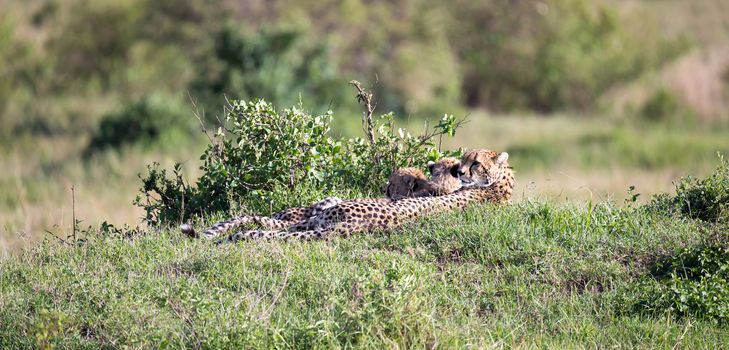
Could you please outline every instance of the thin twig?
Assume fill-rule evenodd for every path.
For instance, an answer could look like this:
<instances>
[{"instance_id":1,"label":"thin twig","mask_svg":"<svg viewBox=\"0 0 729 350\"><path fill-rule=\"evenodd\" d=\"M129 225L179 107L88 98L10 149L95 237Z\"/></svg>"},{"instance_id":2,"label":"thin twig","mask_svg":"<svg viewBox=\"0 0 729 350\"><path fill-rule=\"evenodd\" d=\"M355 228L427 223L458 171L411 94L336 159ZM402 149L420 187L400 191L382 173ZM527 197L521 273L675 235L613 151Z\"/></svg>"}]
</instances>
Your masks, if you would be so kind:
<instances>
[{"instance_id":1,"label":"thin twig","mask_svg":"<svg viewBox=\"0 0 729 350\"><path fill-rule=\"evenodd\" d=\"M44 230L44 232L57 239L61 242L67 245L69 245L69 243L56 235L51 232L47 230Z\"/></svg>"},{"instance_id":2,"label":"thin twig","mask_svg":"<svg viewBox=\"0 0 729 350\"><path fill-rule=\"evenodd\" d=\"M212 145L213 141L208 133L202 117L200 116L198 106L195 100L192 96L188 90L188 98L192 107L192 112L193 114L199 122L201 128L203 133L204 133ZM203 118L204 116L204 110L203 112Z\"/></svg>"},{"instance_id":3,"label":"thin twig","mask_svg":"<svg viewBox=\"0 0 729 350\"><path fill-rule=\"evenodd\" d=\"M174 299L172 300L168 300L167 304L177 317L183 321L187 327L191 335L194 340L193 347L195 349L202 349L202 344L198 332L196 331L194 323L191 317L178 300Z\"/></svg>"},{"instance_id":4,"label":"thin twig","mask_svg":"<svg viewBox=\"0 0 729 350\"><path fill-rule=\"evenodd\" d=\"M426 131L423 135L419 136L420 142L416 147L419 147L433 139L434 137L439 136L446 134L445 132L434 127L430 132ZM454 126L454 129L458 129L468 122L467 117L462 119L458 120Z\"/></svg>"},{"instance_id":5,"label":"thin twig","mask_svg":"<svg viewBox=\"0 0 729 350\"><path fill-rule=\"evenodd\" d=\"M677 340L677 341L672 348L672 349L676 349L681 345L684 338L689 329L691 328L693 324L692 325L691 321L688 321L688 323L684 329L683 333L680 336Z\"/></svg>"},{"instance_id":6,"label":"thin twig","mask_svg":"<svg viewBox=\"0 0 729 350\"><path fill-rule=\"evenodd\" d=\"M75 242L77 241L76 228L75 204L75 190L73 185L71 186L72 198L72 221L73 219L72 231L73 241Z\"/></svg>"},{"instance_id":7,"label":"thin twig","mask_svg":"<svg viewBox=\"0 0 729 350\"><path fill-rule=\"evenodd\" d=\"M362 103L365 108L362 119L363 129L367 136L370 144L374 146L375 142L375 138L372 117L376 104L373 105L372 102L373 94L369 92L362 88L361 83L355 80L350 81L350 83L358 91L356 96L358 103Z\"/></svg>"},{"instance_id":8,"label":"thin twig","mask_svg":"<svg viewBox=\"0 0 729 350\"><path fill-rule=\"evenodd\" d=\"M271 303L263 312L261 315L262 319L264 316L267 321L270 317L272 311L288 284L288 280L290 276L291 272L291 268L289 267L284 274L284 278L281 284L279 289L275 292L272 298Z\"/></svg>"},{"instance_id":9,"label":"thin twig","mask_svg":"<svg viewBox=\"0 0 729 350\"><path fill-rule=\"evenodd\" d=\"M230 100L229 100L227 95L223 95L226 104L224 105L223 112L226 113L232 112L232 109L233 105ZM215 117L221 127L229 133L233 132L225 126L227 125L220 119L219 114L215 114Z\"/></svg>"},{"instance_id":10,"label":"thin twig","mask_svg":"<svg viewBox=\"0 0 729 350\"><path fill-rule=\"evenodd\" d=\"M327 111L331 111L331 109L334 99L334 98L333 96L330 100L329 105L328 103Z\"/></svg>"}]
</instances>

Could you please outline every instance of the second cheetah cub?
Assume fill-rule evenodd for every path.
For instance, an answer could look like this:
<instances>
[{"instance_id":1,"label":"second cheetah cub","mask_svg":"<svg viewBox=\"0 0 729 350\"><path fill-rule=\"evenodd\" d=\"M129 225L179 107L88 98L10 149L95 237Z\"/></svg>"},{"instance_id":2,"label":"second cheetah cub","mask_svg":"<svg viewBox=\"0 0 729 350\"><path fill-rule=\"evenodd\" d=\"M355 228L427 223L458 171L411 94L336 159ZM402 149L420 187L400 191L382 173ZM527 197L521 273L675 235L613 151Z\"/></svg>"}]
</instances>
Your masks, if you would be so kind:
<instances>
[{"instance_id":1,"label":"second cheetah cub","mask_svg":"<svg viewBox=\"0 0 729 350\"><path fill-rule=\"evenodd\" d=\"M436 195L442 195L452 193L461 188L461 182L458 177L458 169L460 162L457 158L449 157L444 157L435 162L428 162L428 168L432 178L429 182L421 170L416 168L400 168L393 172L389 178L386 190L386 196L394 200L410 197L420 197Z\"/></svg>"}]
</instances>

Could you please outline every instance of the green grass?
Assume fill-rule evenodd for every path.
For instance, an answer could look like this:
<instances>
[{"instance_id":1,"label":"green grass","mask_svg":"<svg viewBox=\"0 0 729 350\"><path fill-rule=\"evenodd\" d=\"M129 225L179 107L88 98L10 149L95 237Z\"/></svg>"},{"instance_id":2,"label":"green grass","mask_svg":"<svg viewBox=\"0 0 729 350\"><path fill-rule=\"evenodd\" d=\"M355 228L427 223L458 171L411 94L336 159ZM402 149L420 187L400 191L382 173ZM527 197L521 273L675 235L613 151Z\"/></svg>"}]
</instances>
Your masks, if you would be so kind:
<instances>
[{"instance_id":1,"label":"green grass","mask_svg":"<svg viewBox=\"0 0 729 350\"><path fill-rule=\"evenodd\" d=\"M203 146L200 140L194 139L185 144L160 142L155 148L158 153L152 153L143 145L128 146L118 150L103 151L84 160L80 155L86 147L86 138L66 137L46 138L18 137L12 145L0 145L0 163L8 165L0 171L0 256L7 255L39 240L49 231L57 235L64 235L71 231L73 206L71 187L74 187L76 218L83 221L84 225L97 225L105 220L120 226L124 224L135 225L140 222L143 212L131 204L137 194L141 184L137 175L145 170L145 165L156 161L169 168L176 161L182 162L187 175L196 177L197 158Z\"/></svg>"},{"instance_id":2,"label":"green grass","mask_svg":"<svg viewBox=\"0 0 729 350\"><path fill-rule=\"evenodd\" d=\"M609 203L556 205L546 202L525 201L508 206L475 206L462 211L421 220L389 234L378 233L328 241L306 242L260 241L217 247L206 241L186 239L174 231L163 230L131 239L91 233L79 246L66 246L52 239L0 262L0 348L160 348L311 348L351 347L364 348L391 348L580 347L716 348L729 343L729 330L699 316L681 318L669 313L635 314L631 305L619 304L626 289L649 277L653 263L704 241L708 224L688 219L651 214L643 210L621 209Z\"/></svg>"}]
</instances>

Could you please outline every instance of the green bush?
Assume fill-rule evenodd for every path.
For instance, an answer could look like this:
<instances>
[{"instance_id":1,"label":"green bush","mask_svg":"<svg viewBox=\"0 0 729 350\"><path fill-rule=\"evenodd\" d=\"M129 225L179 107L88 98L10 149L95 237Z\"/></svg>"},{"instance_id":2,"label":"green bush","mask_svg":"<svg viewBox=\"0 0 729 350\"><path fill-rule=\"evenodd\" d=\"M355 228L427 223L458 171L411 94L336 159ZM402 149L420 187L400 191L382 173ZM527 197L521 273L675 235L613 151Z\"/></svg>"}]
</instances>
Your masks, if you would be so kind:
<instances>
[{"instance_id":1,"label":"green bush","mask_svg":"<svg viewBox=\"0 0 729 350\"><path fill-rule=\"evenodd\" d=\"M626 291L624 296L628 303L635 311L647 313L661 313L666 312L682 316L689 315L714 320L725 325L729 319L729 245L727 241L729 237L725 232L707 243L680 251L677 255L661 260L654 266L651 278L640 281Z\"/></svg>"},{"instance_id":2,"label":"green bush","mask_svg":"<svg viewBox=\"0 0 729 350\"><path fill-rule=\"evenodd\" d=\"M651 121L664 121L677 115L683 111L680 103L676 97L666 89L659 89L644 103L640 110L640 116Z\"/></svg>"},{"instance_id":3,"label":"green bush","mask_svg":"<svg viewBox=\"0 0 729 350\"><path fill-rule=\"evenodd\" d=\"M675 253L657 260L650 270L650 276L639 280L618 293L621 306L626 307L632 312L655 314L667 313L679 317L689 316L708 319L725 325L729 320L729 230L729 165L720 155L720 163L715 172L703 179L683 178L676 183L676 195L661 194L653 198L652 202L642 208L647 212L653 213L684 216L693 219L701 220L702 224L700 231L707 233L701 244L688 246Z\"/></svg>"},{"instance_id":4,"label":"green bush","mask_svg":"<svg viewBox=\"0 0 729 350\"><path fill-rule=\"evenodd\" d=\"M667 213L678 213L692 218L710 222L729 223L729 163L720 155L720 163L716 170L709 176L703 179L697 179L690 177L680 179L676 184L676 196L671 196L664 194L656 196L647 207L650 210Z\"/></svg>"},{"instance_id":5,"label":"green bush","mask_svg":"<svg viewBox=\"0 0 729 350\"><path fill-rule=\"evenodd\" d=\"M379 192L392 170L406 166L423 166L429 161L445 155L433 144L436 137L453 136L460 123L451 116L445 116L432 132L422 136L414 136L402 129L395 130L393 114L382 115L372 126L374 140L332 138L328 134L333 113L316 116L304 112L301 106L277 112L273 105L263 100L235 101L226 109L226 125L220 127L202 156L201 176L193 186L187 183L177 164L171 177L156 164L149 166L147 175L142 176L143 185L135 203L145 209L148 224L169 224L187 220L192 216L229 211L241 203L249 209L262 210L279 209L285 206L305 204L309 197L301 194L306 191L318 200L328 193L352 191L367 195ZM447 154L459 154L459 150Z\"/></svg>"},{"instance_id":6,"label":"green bush","mask_svg":"<svg viewBox=\"0 0 729 350\"><path fill-rule=\"evenodd\" d=\"M117 148L123 145L136 143L149 144L161 139L170 139L179 135L189 136L194 133L192 113L173 99L168 99L157 96L143 98L136 102L124 106L121 110L107 114L102 119L93 135L87 148L87 154L108 148Z\"/></svg>"}]
</instances>

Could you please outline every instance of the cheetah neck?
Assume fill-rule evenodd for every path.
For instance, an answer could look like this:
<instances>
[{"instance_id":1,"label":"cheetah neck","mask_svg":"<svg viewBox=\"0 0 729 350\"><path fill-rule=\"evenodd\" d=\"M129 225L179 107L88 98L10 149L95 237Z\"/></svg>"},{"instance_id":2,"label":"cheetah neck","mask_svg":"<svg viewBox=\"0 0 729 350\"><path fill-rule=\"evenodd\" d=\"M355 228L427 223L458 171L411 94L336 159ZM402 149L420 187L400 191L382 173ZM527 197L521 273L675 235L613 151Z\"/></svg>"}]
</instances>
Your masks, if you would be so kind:
<instances>
[{"instance_id":1,"label":"cheetah neck","mask_svg":"<svg viewBox=\"0 0 729 350\"><path fill-rule=\"evenodd\" d=\"M514 172L512 168L507 165L507 166L503 168L498 180L493 184L487 187L481 188L482 192L479 193L484 197L483 200L499 203L506 202L510 200L515 184Z\"/></svg>"}]
</instances>

